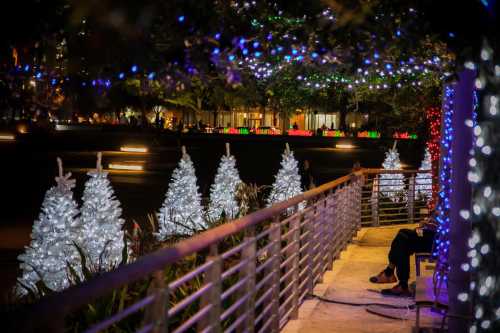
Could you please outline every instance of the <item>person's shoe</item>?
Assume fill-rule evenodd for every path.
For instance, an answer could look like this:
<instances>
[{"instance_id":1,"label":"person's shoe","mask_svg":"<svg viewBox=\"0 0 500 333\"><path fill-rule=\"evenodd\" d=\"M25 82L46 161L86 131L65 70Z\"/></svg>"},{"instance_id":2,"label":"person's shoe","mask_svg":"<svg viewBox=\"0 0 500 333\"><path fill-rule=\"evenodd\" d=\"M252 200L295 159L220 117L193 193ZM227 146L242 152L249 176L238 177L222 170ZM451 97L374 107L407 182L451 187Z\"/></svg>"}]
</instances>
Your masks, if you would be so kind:
<instances>
[{"instance_id":1,"label":"person's shoe","mask_svg":"<svg viewBox=\"0 0 500 333\"><path fill-rule=\"evenodd\" d=\"M398 284L391 288L381 290L381 294L385 296L408 297L412 297L413 296L409 289L408 288L404 288L400 285Z\"/></svg>"},{"instance_id":2,"label":"person's shoe","mask_svg":"<svg viewBox=\"0 0 500 333\"><path fill-rule=\"evenodd\" d=\"M378 275L370 277L369 281L373 283L381 283L379 284L386 283L393 283L397 282L397 280L394 274L390 275L391 276L386 275L385 271L383 271L378 274Z\"/></svg>"}]
</instances>

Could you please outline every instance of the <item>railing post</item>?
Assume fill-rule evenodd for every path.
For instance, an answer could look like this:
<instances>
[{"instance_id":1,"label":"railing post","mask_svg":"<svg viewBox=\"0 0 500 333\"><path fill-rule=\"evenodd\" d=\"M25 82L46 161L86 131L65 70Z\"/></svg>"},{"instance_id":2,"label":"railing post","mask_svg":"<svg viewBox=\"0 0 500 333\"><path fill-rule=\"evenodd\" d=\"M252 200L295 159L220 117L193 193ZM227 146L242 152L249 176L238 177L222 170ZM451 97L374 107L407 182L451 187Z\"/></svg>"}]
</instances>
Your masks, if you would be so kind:
<instances>
[{"instance_id":1,"label":"railing post","mask_svg":"<svg viewBox=\"0 0 500 333\"><path fill-rule=\"evenodd\" d=\"M273 275L271 289L272 287L272 316L273 318L271 326L271 332L279 332L280 326L280 315L279 311L280 303L280 281L281 245L281 228L279 216L275 216L273 221L271 224L270 241L274 244L271 248L272 272Z\"/></svg>"},{"instance_id":2,"label":"railing post","mask_svg":"<svg viewBox=\"0 0 500 333\"><path fill-rule=\"evenodd\" d=\"M242 271L243 276L247 278L247 281L243 290L244 295L249 295L244 305L244 312L246 315L245 323L243 332L254 333L255 317L255 296L256 274L256 249L255 228L252 226L247 229L244 241L248 244L245 247L242 251L242 260L247 260L247 263Z\"/></svg>"},{"instance_id":3,"label":"railing post","mask_svg":"<svg viewBox=\"0 0 500 333\"><path fill-rule=\"evenodd\" d=\"M293 271L292 276L292 285L293 283L292 291L293 295L292 306L293 309L290 315L291 319L298 319L299 299L300 294L299 285L300 287L299 279L300 269L299 265L300 259L300 226L301 214L297 214L295 218L291 220L290 224L290 228L294 230L292 240L295 243L292 247L292 251L295 255L292 266Z\"/></svg>"},{"instance_id":4,"label":"railing post","mask_svg":"<svg viewBox=\"0 0 500 333\"><path fill-rule=\"evenodd\" d=\"M313 286L314 277L313 273L314 267L314 239L315 235L314 224L314 211L310 211L305 214L305 227L308 233L306 238L307 240L307 274L306 278L308 279L307 286L308 293L311 294L313 293L314 285Z\"/></svg>"},{"instance_id":5,"label":"railing post","mask_svg":"<svg viewBox=\"0 0 500 333\"><path fill-rule=\"evenodd\" d=\"M409 224L414 223L414 209L415 189L415 176L416 175L412 174L409 179L409 187L407 196L408 210L408 220Z\"/></svg>"},{"instance_id":6,"label":"railing post","mask_svg":"<svg viewBox=\"0 0 500 333\"><path fill-rule=\"evenodd\" d=\"M372 191L371 200L372 223L373 227L379 226L379 189L379 176L380 175L376 174L373 179Z\"/></svg>"},{"instance_id":7,"label":"railing post","mask_svg":"<svg viewBox=\"0 0 500 333\"><path fill-rule=\"evenodd\" d=\"M209 327L211 332L221 332L221 326L220 320L221 312L221 300L222 286L221 282L222 264L222 260L218 253L218 244L217 243L210 245L210 253L206 260L209 261L213 261L212 265L207 269L204 280L205 284L211 283L212 287L200 298L200 308L211 305L210 310L205 318L198 323L198 331L202 331Z\"/></svg>"},{"instance_id":8,"label":"railing post","mask_svg":"<svg viewBox=\"0 0 500 333\"><path fill-rule=\"evenodd\" d=\"M145 326L153 323L154 325L151 332L156 333L164 333L168 332L168 312L169 294L168 285L166 285L163 271L158 271L153 274L153 279L148 291L149 294L155 295L154 301L146 308L142 326Z\"/></svg>"}]
</instances>

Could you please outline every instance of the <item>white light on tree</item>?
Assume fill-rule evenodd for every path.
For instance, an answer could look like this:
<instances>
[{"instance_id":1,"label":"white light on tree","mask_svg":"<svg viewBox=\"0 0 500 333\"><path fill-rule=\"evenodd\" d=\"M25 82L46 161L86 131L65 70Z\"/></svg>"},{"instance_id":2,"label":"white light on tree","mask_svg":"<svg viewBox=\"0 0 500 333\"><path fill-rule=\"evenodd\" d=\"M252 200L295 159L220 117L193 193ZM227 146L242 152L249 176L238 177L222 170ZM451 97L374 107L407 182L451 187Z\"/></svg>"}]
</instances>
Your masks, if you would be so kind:
<instances>
[{"instance_id":1,"label":"white light on tree","mask_svg":"<svg viewBox=\"0 0 500 333\"><path fill-rule=\"evenodd\" d=\"M71 179L71 172L63 176L62 162L58 157L59 175L56 179L57 185L51 188L46 192L39 218L35 221L32 229L30 246L25 247L25 252L18 257L22 274L16 287L17 295L27 295L28 289L37 292L36 284L42 281L50 289L57 291L67 288L69 284L68 264L72 265L76 272L80 272L80 258L76 248L73 243L75 239L74 235L79 233L78 204L74 201L72 189L75 185L75 181Z\"/></svg>"},{"instance_id":2,"label":"white light on tree","mask_svg":"<svg viewBox=\"0 0 500 333\"><path fill-rule=\"evenodd\" d=\"M432 194L432 173L418 173L415 179L415 197L422 197L426 199L431 198ZM425 153L424 159L422 161L419 171L431 171L432 166L431 155L428 148L426 148Z\"/></svg>"},{"instance_id":3,"label":"white light on tree","mask_svg":"<svg viewBox=\"0 0 500 333\"><path fill-rule=\"evenodd\" d=\"M203 218L203 209L201 203L201 196L198 190L197 181L193 164L183 145L182 150L182 157L177 168L174 170L164 202L158 214L159 230L156 235L159 240L166 240L168 237L176 235L191 235L196 232L208 228Z\"/></svg>"},{"instance_id":4,"label":"white light on tree","mask_svg":"<svg viewBox=\"0 0 500 333\"><path fill-rule=\"evenodd\" d=\"M388 174L381 174L379 183L380 191L382 194L390 199L394 202L400 201L405 187L404 180L404 175L400 173L392 173ZM386 152L386 156L382 166L386 170L402 170L399 154L396 148L396 143L395 141L393 148Z\"/></svg>"},{"instance_id":5,"label":"white light on tree","mask_svg":"<svg viewBox=\"0 0 500 333\"><path fill-rule=\"evenodd\" d=\"M285 201L302 193L301 182L298 166L298 163L289 147L287 142L286 148L282 156L281 167L278 173L275 177L275 182L273 183L271 192L267 200L269 206L279 202ZM304 209L304 203L299 204L299 209Z\"/></svg>"},{"instance_id":6,"label":"white light on tree","mask_svg":"<svg viewBox=\"0 0 500 333\"><path fill-rule=\"evenodd\" d=\"M237 188L241 181L236 165L236 160L230 153L229 143L226 143L226 154L221 159L215 178L210 190L210 200L207 215L211 221L218 221L224 213L226 218L231 219L237 216L239 210L239 206L236 197Z\"/></svg>"},{"instance_id":7,"label":"white light on tree","mask_svg":"<svg viewBox=\"0 0 500 333\"><path fill-rule=\"evenodd\" d=\"M88 256L93 267L98 270L108 270L120 264L122 260L122 253L124 246L124 234L123 225L125 221L121 218L122 210L120 206L120 202L115 198L114 191L109 181L107 172L103 172L101 160L102 156L99 152L98 156L96 169L88 173L89 178L85 184L83 196L83 204L81 210L81 220L82 228L81 237L77 242Z\"/></svg>"}]
</instances>

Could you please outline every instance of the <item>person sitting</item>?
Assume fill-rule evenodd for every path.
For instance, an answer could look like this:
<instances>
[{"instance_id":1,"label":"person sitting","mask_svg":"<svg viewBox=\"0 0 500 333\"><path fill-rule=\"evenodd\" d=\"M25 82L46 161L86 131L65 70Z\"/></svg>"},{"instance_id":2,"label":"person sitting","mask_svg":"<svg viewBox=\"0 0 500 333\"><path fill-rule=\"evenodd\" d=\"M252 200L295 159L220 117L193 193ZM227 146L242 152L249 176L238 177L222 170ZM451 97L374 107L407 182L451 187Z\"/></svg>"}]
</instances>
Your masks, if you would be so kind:
<instances>
[{"instance_id":1,"label":"person sitting","mask_svg":"<svg viewBox=\"0 0 500 333\"><path fill-rule=\"evenodd\" d=\"M400 229L396 236L392 241L390 250L388 255L389 263L385 269L377 275L369 278L370 282L375 283L393 283L398 282L394 287L381 290L383 295L407 297L412 295L408 287L408 283L410 271L410 256L415 253L420 252L431 252L437 228L437 224L432 218L425 218L419 226L415 229ZM397 280L395 274L395 270L397 275Z\"/></svg>"}]
</instances>

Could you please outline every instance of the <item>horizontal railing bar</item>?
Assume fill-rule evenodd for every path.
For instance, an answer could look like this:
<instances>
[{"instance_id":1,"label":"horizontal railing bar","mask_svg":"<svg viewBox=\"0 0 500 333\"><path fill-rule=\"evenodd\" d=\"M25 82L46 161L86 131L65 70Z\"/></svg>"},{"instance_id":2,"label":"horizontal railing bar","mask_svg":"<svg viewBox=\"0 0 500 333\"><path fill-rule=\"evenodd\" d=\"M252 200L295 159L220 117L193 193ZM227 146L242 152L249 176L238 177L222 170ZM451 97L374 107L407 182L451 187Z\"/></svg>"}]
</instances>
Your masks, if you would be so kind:
<instances>
[{"instance_id":1,"label":"horizontal railing bar","mask_svg":"<svg viewBox=\"0 0 500 333\"><path fill-rule=\"evenodd\" d=\"M227 333L231 332L243 322L243 320L245 320L247 316L247 313L244 313L239 317L223 332Z\"/></svg>"},{"instance_id":2,"label":"horizontal railing bar","mask_svg":"<svg viewBox=\"0 0 500 333\"><path fill-rule=\"evenodd\" d=\"M180 286L193 278L201 273L205 272L205 271L213 265L213 260L209 260L203 264L197 267L197 268L182 276L178 279L170 283L169 283L168 287L170 291L172 291L176 289Z\"/></svg>"},{"instance_id":3,"label":"horizontal railing bar","mask_svg":"<svg viewBox=\"0 0 500 333\"><path fill-rule=\"evenodd\" d=\"M293 268L287 272L282 276L280 278L280 283L281 283L287 279L289 276L299 268L295 267Z\"/></svg>"},{"instance_id":4,"label":"horizontal railing bar","mask_svg":"<svg viewBox=\"0 0 500 333\"><path fill-rule=\"evenodd\" d=\"M255 308L257 308L273 293L273 289L271 288L269 288L265 293L264 292L255 303Z\"/></svg>"},{"instance_id":5,"label":"horizontal railing bar","mask_svg":"<svg viewBox=\"0 0 500 333\"><path fill-rule=\"evenodd\" d=\"M293 297L296 295L293 293L280 305L279 310L282 314L288 305L293 299ZM284 317L286 316L280 315L280 317Z\"/></svg>"},{"instance_id":6,"label":"horizontal railing bar","mask_svg":"<svg viewBox=\"0 0 500 333\"><path fill-rule=\"evenodd\" d=\"M143 327L134 333L147 333L151 331L154 327L155 325L151 323L152 324L149 324Z\"/></svg>"},{"instance_id":7,"label":"horizontal railing bar","mask_svg":"<svg viewBox=\"0 0 500 333\"><path fill-rule=\"evenodd\" d=\"M200 332L203 333L207 333L212 331L212 327L213 326L209 325L202 331Z\"/></svg>"},{"instance_id":8,"label":"horizontal railing bar","mask_svg":"<svg viewBox=\"0 0 500 333\"><path fill-rule=\"evenodd\" d=\"M305 260L307 260L309 258L310 254L309 253L305 255L304 256L304 257L300 259L299 263L299 267L300 265L301 267Z\"/></svg>"},{"instance_id":9,"label":"horizontal railing bar","mask_svg":"<svg viewBox=\"0 0 500 333\"><path fill-rule=\"evenodd\" d=\"M190 327L196 323L211 310L212 306L212 304L208 304L208 305L204 307L197 312L186 321L183 324L173 331L173 333L181 333L185 331L190 328Z\"/></svg>"},{"instance_id":10,"label":"horizontal railing bar","mask_svg":"<svg viewBox=\"0 0 500 333\"><path fill-rule=\"evenodd\" d=\"M286 287L279 292L279 295L280 299L284 295L292 288L294 284L293 285L293 281L291 281ZM282 282L281 280L280 282Z\"/></svg>"},{"instance_id":11,"label":"horizontal railing bar","mask_svg":"<svg viewBox=\"0 0 500 333\"><path fill-rule=\"evenodd\" d=\"M298 253L295 253L293 254L280 264L280 267L281 269L287 266L295 257L299 255Z\"/></svg>"},{"instance_id":12,"label":"horizontal railing bar","mask_svg":"<svg viewBox=\"0 0 500 333\"><path fill-rule=\"evenodd\" d=\"M282 329L288 321L289 318L288 317L294 309L291 307L288 311L281 316L282 317L280 321L280 329Z\"/></svg>"},{"instance_id":13,"label":"horizontal railing bar","mask_svg":"<svg viewBox=\"0 0 500 333\"><path fill-rule=\"evenodd\" d=\"M268 332L268 326L270 326L273 321L275 316L277 315L273 314L270 317L263 325L259 330L258 333L264 332Z\"/></svg>"},{"instance_id":14,"label":"horizontal railing bar","mask_svg":"<svg viewBox=\"0 0 500 333\"><path fill-rule=\"evenodd\" d=\"M270 243L265 246L257 251L256 256L257 257L261 256L263 254L267 251L272 247L274 246L274 242L270 241Z\"/></svg>"},{"instance_id":15,"label":"horizontal railing bar","mask_svg":"<svg viewBox=\"0 0 500 333\"><path fill-rule=\"evenodd\" d=\"M202 295L213 287L213 284L214 283L210 282L201 287L196 291L185 298L180 302L175 305L171 308L170 308L168 312L168 316L171 317L175 315L180 311L189 305Z\"/></svg>"},{"instance_id":16,"label":"horizontal railing bar","mask_svg":"<svg viewBox=\"0 0 500 333\"><path fill-rule=\"evenodd\" d=\"M245 295L235 302L221 315L220 320L223 321L225 320L235 311L248 299L249 295L250 294L247 294Z\"/></svg>"},{"instance_id":17,"label":"horizontal railing bar","mask_svg":"<svg viewBox=\"0 0 500 333\"><path fill-rule=\"evenodd\" d=\"M240 244L225 252L221 254L220 255L223 260L227 259L228 258L242 250L242 249L248 245L249 245L249 241L245 240Z\"/></svg>"},{"instance_id":18,"label":"horizontal railing bar","mask_svg":"<svg viewBox=\"0 0 500 333\"><path fill-rule=\"evenodd\" d=\"M268 313L271 309L273 307L273 303L271 301L262 311L256 318L255 321L256 324L260 322L264 317L264 316L268 314Z\"/></svg>"},{"instance_id":19,"label":"horizontal railing bar","mask_svg":"<svg viewBox=\"0 0 500 333\"><path fill-rule=\"evenodd\" d=\"M221 298L222 302L234 292L238 290L243 284L247 282L248 278L249 277L245 277L241 279L241 280L234 284L232 286L222 293Z\"/></svg>"},{"instance_id":20,"label":"horizontal railing bar","mask_svg":"<svg viewBox=\"0 0 500 333\"><path fill-rule=\"evenodd\" d=\"M283 254L287 252L290 248L292 246L296 244L297 242L298 244L298 240L293 240L293 241L289 243L284 247L281 250L281 254Z\"/></svg>"},{"instance_id":21,"label":"horizontal railing bar","mask_svg":"<svg viewBox=\"0 0 500 333\"><path fill-rule=\"evenodd\" d=\"M273 271L269 274L268 274L261 280L256 284L256 288L255 288L257 291L261 289L261 287L273 277L273 276L278 273L275 271Z\"/></svg>"},{"instance_id":22,"label":"horizontal railing bar","mask_svg":"<svg viewBox=\"0 0 500 333\"><path fill-rule=\"evenodd\" d=\"M289 240L287 239L291 236L293 236L293 232L294 232L300 229L301 228L295 228L291 229L281 236L282 240Z\"/></svg>"},{"instance_id":23,"label":"horizontal railing bar","mask_svg":"<svg viewBox=\"0 0 500 333\"><path fill-rule=\"evenodd\" d=\"M310 231L308 230L306 231L300 235L299 240L302 240L307 237L310 233Z\"/></svg>"},{"instance_id":24,"label":"horizontal railing bar","mask_svg":"<svg viewBox=\"0 0 500 333\"><path fill-rule=\"evenodd\" d=\"M290 223L293 219L298 218L298 217L294 215L296 214L293 214L289 216L282 221L280 222L281 226L285 226L285 225Z\"/></svg>"},{"instance_id":25,"label":"horizontal railing bar","mask_svg":"<svg viewBox=\"0 0 500 333\"><path fill-rule=\"evenodd\" d=\"M247 259L242 259L238 264L234 265L230 268L225 271L221 274L221 279L224 280L233 274L238 271L250 261Z\"/></svg>"},{"instance_id":26,"label":"horizontal railing bar","mask_svg":"<svg viewBox=\"0 0 500 333\"><path fill-rule=\"evenodd\" d=\"M261 239L267 235L269 235L269 234L272 230L272 228L268 227L268 228L257 235L256 236L255 238L256 240L257 241Z\"/></svg>"},{"instance_id":27,"label":"horizontal railing bar","mask_svg":"<svg viewBox=\"0 0 500 333\"><path fill-rule=\"evenodd\" d=\"M273 261L279 259L276 257L269 257L265 262L261 264L256 268L256 272L257 274L261 272L264 269L270 265Z\"/></svg>"},{"instance_id":28,"label":"horizontal railing bar","mask_svg":"<svg viewBox=\"0 0 500 333\"><path fill-rule=\"evenodd\" d=\"M87 333L94 333L99 332L109 327L129 315L138 311L149 304L153 302L156 297L155 295L151 295L146 297L140 301L133 304L127 308L118 313L95 325L84 332Z\"/></svg>"}]
</instances>

